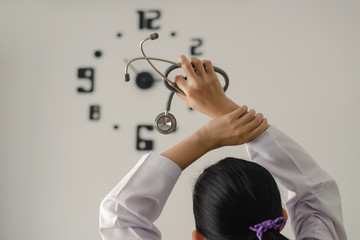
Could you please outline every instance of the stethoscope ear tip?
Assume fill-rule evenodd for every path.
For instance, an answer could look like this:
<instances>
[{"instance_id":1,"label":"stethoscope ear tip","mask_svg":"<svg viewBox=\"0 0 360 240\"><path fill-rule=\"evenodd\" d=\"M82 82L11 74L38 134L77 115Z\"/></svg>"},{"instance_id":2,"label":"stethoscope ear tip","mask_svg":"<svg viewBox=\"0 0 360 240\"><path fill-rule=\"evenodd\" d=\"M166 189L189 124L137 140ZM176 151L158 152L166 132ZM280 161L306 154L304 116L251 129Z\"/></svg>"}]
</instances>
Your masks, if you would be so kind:
<instances>
[{"instance_id":1,"label":"stethoscope ear tip","mask_svg":"<svg viewBox=\"0 0 360 240\"><path fill-rule=\"evenodd\" d=\"M124 79L126 82L130 81L130 77L129 73L125 73L124 75Z\"/></svg>"},{"instance_id":2,"label":"stethoscope ear tip","mask_svg":"<svg viewBox=\"0 0 360 240\"><path fill-rule=\"evenodd\" d=\"M153 40L157 39L159 36L159 34L158 33L154 33L150 35L150 39Z\"/></svg>"}]
</instances>

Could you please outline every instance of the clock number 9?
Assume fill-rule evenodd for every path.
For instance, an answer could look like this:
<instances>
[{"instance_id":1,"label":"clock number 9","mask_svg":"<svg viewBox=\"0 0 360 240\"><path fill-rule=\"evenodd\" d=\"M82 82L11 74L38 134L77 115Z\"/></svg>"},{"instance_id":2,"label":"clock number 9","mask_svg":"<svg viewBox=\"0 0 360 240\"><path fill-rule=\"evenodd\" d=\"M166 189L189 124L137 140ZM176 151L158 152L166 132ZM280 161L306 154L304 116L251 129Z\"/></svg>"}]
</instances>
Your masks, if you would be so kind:
<instances>
[{"instance_id":1,"label":"clock number 9","mask_svg":"<svg viewBox=\"0 0 360 240\"><path fill-rule=\"evenodd\" d=\"M94 91L94 68L79 68L78 71L78 76L79 80L83 79L85 80L89 80L90 82L90 87L87 89L86 89L82 87L78 87L77 91L80 93L90 93Z\"/></svg>"},{"instance_id":2,"label":"clock number 9","mask_svg":"<svg viewBox=\"0 0 360 240\"><path fill-rule=\"evenodd\" d=\"M94 76L95 70L94 68L89 67L87 68L79 68L78 71L77 75L79 80L89 80L90 84L90 85L87 89L83 87L79 87L77 88L77 92L83 94L93 93L94 91L95 80ZM89 108L89 120L93 121L97 121L100 120L101 113L101 109L100 105L90 105Z\"/></svg>"}]
</instances>

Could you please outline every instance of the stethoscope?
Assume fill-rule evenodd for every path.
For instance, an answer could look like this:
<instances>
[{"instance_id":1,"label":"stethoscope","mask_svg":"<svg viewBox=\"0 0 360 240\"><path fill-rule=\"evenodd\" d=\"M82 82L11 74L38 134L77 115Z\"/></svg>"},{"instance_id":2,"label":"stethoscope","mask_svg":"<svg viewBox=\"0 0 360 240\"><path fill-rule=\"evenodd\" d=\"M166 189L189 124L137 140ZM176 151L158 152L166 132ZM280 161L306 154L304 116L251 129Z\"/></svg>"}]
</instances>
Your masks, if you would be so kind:
<instances>
[{"instance_id":1,"label":"stethoscope","mask_svg":"<svg viewBox=\"0 0 360 240\"><path fill-rule=\"evenodd\" d=\"M148 38L146 38L140 42L140 49L143 57L138 57L131 60L127 64L125 68L124 78L127 83L130 80L130 76L128 72L128 69L131 63L138 60L146 60L151 66L162 78L164 84L170 91L166 105L165 111L161 113L156 117L155 122L155 127L160 133L165 134L173 133L176 129L177 122L175 117L170 113L171 104L173 97L176 92L185 95L185 93L179 88L175 82L171 81L168 77L171 72L176 69L181 68L181 64L172 61L160 58L152 57L147 57L144 52L143 47L144 42L148 40L155 40L160 36L156 33L152 33ZM172 65L167 68L163 75L149 60L159 61L168 63ZM223 87L224 93L227 89L229 84L229 80L228 76L225 71L219 68L214 66L214 71L218 73L223 76L225 83Z\"/></svg>"}]
</instances>

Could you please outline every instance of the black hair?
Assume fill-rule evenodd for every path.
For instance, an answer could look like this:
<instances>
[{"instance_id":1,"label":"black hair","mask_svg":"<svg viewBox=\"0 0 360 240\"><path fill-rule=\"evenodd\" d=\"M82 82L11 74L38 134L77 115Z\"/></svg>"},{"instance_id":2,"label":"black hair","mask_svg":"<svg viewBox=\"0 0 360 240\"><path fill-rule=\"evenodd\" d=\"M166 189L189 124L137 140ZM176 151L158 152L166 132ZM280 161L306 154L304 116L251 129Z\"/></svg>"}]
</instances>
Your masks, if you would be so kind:
<instances>
[{"instance_id":1,"label":"black hair","mask_svg":"<svg viewBox=\"0 0 360 240\"><path fill-rule=\"evenodd\" d=\"M263 167L256 163L236 158L226 158L205 169L196 181L193 192L193 209L197 231L208 240L257 240L256 233L248 228L267 220L273 220L283 215L282 210L281 199L279 190L275 181L271 174ZM287 238L280 234L278 229L271 229L264 233L262 239L265 240L281 240Z\"/></svg>"}]
</instances>

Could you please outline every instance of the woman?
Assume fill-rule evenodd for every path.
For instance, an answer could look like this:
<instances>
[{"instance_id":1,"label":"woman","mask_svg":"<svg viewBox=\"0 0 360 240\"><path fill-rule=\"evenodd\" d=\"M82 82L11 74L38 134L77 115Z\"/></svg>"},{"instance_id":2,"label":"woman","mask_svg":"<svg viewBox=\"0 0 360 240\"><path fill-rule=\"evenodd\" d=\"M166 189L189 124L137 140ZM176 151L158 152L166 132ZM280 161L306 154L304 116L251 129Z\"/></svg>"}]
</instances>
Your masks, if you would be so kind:
<instances>
[{"instance_id":1,"label":"woman","mask_svg":"<svg viewBox=\"0 0 360 240\"><path fill-rule=\"evenodd\" d=\"M145 155L115 188L102 201L100 209L100 233L105 240L126 239L161 239L160 231L152 224L160 214L167 199L181 172L207 152L224 146L245 144L250 157L257 163L231 158L226 158L204 170L195 185L193 195L193 206L196 228L193 232L193 240L210 239L286 239L280 232L288 216L281 206L280 195L273 176L277 178L282 184L296 195L286 203L292 223L292 228L297 239L347 239L342 222L341 203L338 189L333 179L321 169L301 147L275 127L269 125L262 114L256 114L254 110L248 110L246 106L238 106L225 95L210 62L192 58L190 63L185 56L180 56L179 60L187 77L187 81L181 76L175 76L175 82L187 95L178 95L188 106L211 117L210 121L186 138L161 154L151 153Z\"/></svg>"}]
</instances>

